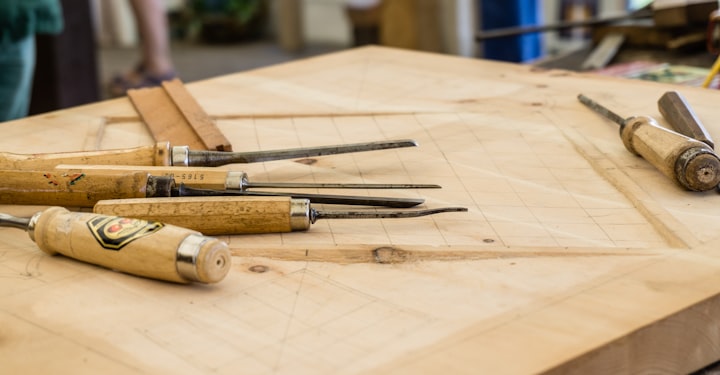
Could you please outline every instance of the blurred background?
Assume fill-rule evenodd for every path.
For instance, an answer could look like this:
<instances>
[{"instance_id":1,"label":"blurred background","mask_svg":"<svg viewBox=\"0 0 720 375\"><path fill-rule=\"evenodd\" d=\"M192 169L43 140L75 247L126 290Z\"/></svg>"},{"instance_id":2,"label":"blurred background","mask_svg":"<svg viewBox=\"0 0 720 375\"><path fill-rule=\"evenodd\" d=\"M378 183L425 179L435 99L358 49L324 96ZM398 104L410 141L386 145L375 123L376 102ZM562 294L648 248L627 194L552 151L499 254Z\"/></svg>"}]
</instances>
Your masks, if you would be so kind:
<instances>
[{"instance_id":1,"label":"blurred background","mask_svg":"<svg viewBox=\"0 0 720 375\"><path fill-rule=\"evenodd\" d=\"M606 61L594 68L605 68L613 60L623 62L651 61L643 66L691 61L706 74L714 58L709 48L709 14L717 8L717 1L687 0L650 1L646 0L288 0L161 0L168 24L167 33L175 73L184 83L369 44L428 51L474 58L483 58L575 70L588 70L580 66L609 34L621 34L623 39L612 48L605 47ZM31 114L107 99L119 95L108 90L108 85L132 71L140 61L143 41L130 0L61 0L65 19L65 29L61 35L38 36L38 61ZM618 50L643 53L617 60ZM671 18L661 11L672 9ZM492 35L500 30L504 35Z\"/></svg>"}]
</instances>

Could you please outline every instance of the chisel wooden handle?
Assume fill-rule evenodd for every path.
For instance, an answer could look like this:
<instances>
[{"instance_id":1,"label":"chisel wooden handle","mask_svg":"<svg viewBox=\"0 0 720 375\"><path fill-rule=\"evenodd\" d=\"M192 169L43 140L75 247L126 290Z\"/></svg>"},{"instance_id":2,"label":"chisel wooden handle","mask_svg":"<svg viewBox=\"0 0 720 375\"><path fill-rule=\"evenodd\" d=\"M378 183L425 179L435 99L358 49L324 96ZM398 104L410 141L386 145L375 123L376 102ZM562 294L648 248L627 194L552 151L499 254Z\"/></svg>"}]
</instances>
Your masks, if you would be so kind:
<instances>
[{"instance_id":1,"label":"chisel wooden handle","mask_svg":"<svg viewBox=\"0 0 720 375\"><path fill-rule=\"evenodd\" d=\"M95 151L69 152L37 154L19 154L0 152L0 169L5 170L49 170L60 164L98 164L121 165L171 165L171 152L169 142L160 142L155 145L135 148Z\"/></svg>"},{"instance_id":2,"label":"chisel wooden handle","mask_svg":"<svg viewBox=\"0 0 720 375\"><path fill-rule=\"evenodd\" d=\"M143 166L121 165L72 165L62 164L55 167L55 170L65 172L69 170L81 171L89 173L104 172L135 172L142 171L154 176L165 176L172 177L177 185L183 182L184 186L208 189L224 190L229 189L243 189L243 181L247 179L247 175L241 171L231 171L217 167L185 167L163 166Z\"/></svg>"},{"instance_id":3,"label":"chisel wooden handle","mask_svg":"<svg viewBox=\"0 0 720 375\"><path fill-rule=\"evenodd\" d=\"M40 205L74 207L91 207L100 200L107 199L136 198L158 196L170 196L171 190L174 185L172 179L151 177L147 173L137 172L105 172L87 173L70 170L62 172L51 170L47 172L41 171L0 171L0 204Z\"/></svg>"},{"instance_id":4,"label":"chisel wooden handle","mask_svg":"<svg viewBox=\"0 0 720 375\"><path fill-rule=\"evenodd\" d=\"M147 220L159 221L196 230L208 235L264 233L277 233L306 230L311 226L309 201L305 199L292 199L288 197L174 197L172 198L124 199L99 201L94 208L94 212L109 215L131 217Z\"/></svg>"},{"instance_id":5,"label":"chisel wooden handle","mask_svg":"<svg viewBox=\"0 0 720 375\"><path fill-rule=\"evenodd\" d=\"M578 100L589 108L606 118L620 125L620 136L625 147L631 152L644 158L651 164L668 177L674 180L685 189L693 191L704 191L715 189L720 181L720 160L710 147L706 144L658 125L655 120L647 116L635 116L624 118L582 94L578 94Z\"/></svg>"},{"instance_id":6,"label":"chisel wooden handle","mask_svg":"<svg viewBox=\"0 0 720 375\"><path fill-rule=\"evenodd\" d=\"M706 144L662 127L658 125L654 119L646 116L638 116L627 119L620 129L621 139L628 150L642 157L667 176L675 180L686 189L696 191L706 191L716 188L720 180L720 160Z\"/></svg>"},{"instance_id":7,"label":"chisel wooden handle","mask_svg":"<svg viewBox=\"0 0 720 375\"><path fill-rule=\"evenodd\" d=\"M34 216L30 221L28 232L40 249L49 254L59 253L72 258L127 273L162 280L184 283L190 282L215 283L223 279L231 267L231 254L226 244L221 241L181 227L154 222L86 213L70 212L62 207L52 207Z\"/></svg>"}]
</instances>

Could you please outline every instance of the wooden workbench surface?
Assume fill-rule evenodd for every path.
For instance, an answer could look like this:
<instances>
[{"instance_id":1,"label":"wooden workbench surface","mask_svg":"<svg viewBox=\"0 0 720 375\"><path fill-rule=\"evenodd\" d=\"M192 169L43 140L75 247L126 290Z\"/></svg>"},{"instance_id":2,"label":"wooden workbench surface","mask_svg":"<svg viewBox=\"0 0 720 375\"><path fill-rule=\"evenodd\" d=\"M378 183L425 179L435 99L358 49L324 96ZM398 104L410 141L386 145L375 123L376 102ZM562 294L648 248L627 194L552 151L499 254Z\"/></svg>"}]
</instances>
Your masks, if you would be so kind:
<instances>
[{"instance_id":1,"label":"wooden workbench surface","mask_svg":"<svg viewBox=\"0 0 720 375\"><path fill-rule=\"evenodd\" d=\"M417 139L419 148L229 166L247 172L254 181L438 183L442 190L398 191L358 191L352 193L426 198L424 207L465 206L470 211L412 219L318 221L309 232L225 237L234 253L234 265L225 281L212 286L170 284L126 275L40 252L23 231L0 227L0 366L9 373L358 374L594 372L598 373L689 372L720 359L720 219L720 198L716 192L687 193L623 147L616 126L583 107L575 97L581 92L624 115L646 114L661 119L655 102L671 87L653 83L610 79L561 71L535 71L531 67L374 47L368 47L191 84L187 87L237 150L263 150L403 138ZM125 98L0 124L0 151L23 153L107 149L153 144L153 139ZM716 91L682 88L682 92L713 136L720 136ZM0 206L0 211L27 216L39 207Z\"/></svg>"}]
</instances>

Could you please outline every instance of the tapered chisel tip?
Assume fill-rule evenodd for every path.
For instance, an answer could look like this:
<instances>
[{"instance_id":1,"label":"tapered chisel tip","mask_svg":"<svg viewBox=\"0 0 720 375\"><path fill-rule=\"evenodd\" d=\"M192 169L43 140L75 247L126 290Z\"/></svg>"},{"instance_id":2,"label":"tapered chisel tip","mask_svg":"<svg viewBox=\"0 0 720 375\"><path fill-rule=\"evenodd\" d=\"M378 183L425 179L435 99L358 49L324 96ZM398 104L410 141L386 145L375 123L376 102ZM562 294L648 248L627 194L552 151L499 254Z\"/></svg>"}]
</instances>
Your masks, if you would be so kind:
<instances>
[{"instance_id":1,"label":"tapered chisel tip","mask_svg":"<svg viewBox=\"0 0 720 375\"><path fill-rule=\"evenodd\" d=\"M419 146L415 140L407 139L401 140L379 141L361 143L287 149L249 152L230 152L208 151L187 151L187 166L218 166L237 163L248 163L311 157L381 150Z\"/></svg>"},{"instance_id":2,"label":"tapered chisel tip","mask_svg":"<svg viewBox=\"0 0 720 375\"><path fill-rule=\"evenodd\" d=\"M313 218L313 222L318 219L370 219L393 218L411 218L432 215L441 213L458 212L466 212L469 210L464 207L446 207L442 208L419 210L387 211L315 211Z\"/></svg>"},{"instance_id":3,"label":"tapered chisel tip","mask_svg":"<svg viewBox=\"0 0 720 375\"><path fill-rule=\"evenodd\" d=\"M438 189L442 186L435 184L384 184L380 183L376 184L368 183L314 183L292 182L249 182L244 185L244 189L261 188L322 188L345 189Z\"/></svg>"}]
</instances>

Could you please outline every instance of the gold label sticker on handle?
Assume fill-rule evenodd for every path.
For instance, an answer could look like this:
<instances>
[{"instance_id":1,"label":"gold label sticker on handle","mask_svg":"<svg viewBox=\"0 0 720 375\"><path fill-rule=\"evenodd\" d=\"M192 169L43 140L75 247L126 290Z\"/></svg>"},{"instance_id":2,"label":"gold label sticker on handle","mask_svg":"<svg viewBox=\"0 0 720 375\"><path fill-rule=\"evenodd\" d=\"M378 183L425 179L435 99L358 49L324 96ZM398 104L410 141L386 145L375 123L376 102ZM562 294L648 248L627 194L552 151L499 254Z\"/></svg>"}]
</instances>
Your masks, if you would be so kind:
<instances>
[{"instance_id":1,"label":"gold label sticker on handle","mask_svg":"<svg viewBox=\"0 0 720 375\"><path fill-rule=\"evenodd\" d=\"M164 224L157 222L153 222L137 219L118 217L98 216L88 221L87 225L90 230L97 241L103 248L111 250L118 251L131 242L137 239L151 234L162 228Z\"/></svg>"},{"instance_id":2,"label":"gold label sticker on handle","mask_svg":"<svg viewBox=\"0 0 720 375\"><path fill-rule=\"evenodd\" d=\"M44 173L43 176L48 180L48 184L56 186L64 185L62 186L69 186L75 185L79 181L85 177L85 173L75 173L71 174L65 173L59 175L48 173Z\"/></svg>"}]
</instances>

